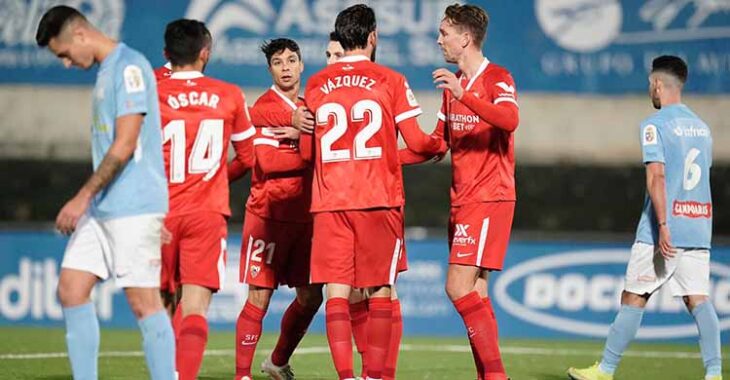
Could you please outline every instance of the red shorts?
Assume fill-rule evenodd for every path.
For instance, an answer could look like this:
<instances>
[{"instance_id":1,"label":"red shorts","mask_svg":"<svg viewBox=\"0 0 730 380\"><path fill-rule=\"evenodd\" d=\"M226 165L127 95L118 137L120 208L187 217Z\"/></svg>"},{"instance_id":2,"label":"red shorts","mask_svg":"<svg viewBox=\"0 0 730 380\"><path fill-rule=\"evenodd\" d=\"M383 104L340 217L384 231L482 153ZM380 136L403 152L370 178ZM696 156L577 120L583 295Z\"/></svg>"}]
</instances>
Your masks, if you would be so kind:
<instances>
[{"instance_id":1,"label":"red shorts","mask_svg":"<svg viewBox=\"0 0 730 380\"><path fill-rule=\"evenodd\" d=\"M215 292L221 288L224 281L226 257L226 242L227 232L226 217L220 213L212 212L198 212L165 218L164 225L172 234L172 241L168 244L162 244L161 290L174 293L179 285L184 284L199 285L210 289Z\"/></svg>"},{"instance_id":2,"label":"red shorts","mask_svg":"<svg viewBox=\"0 0 730 380\"><path fill-rule=\"evenodd\" d=\"M269 220L247 211L245 217L243 229L239 278L241 282L265 288L275 289L280 285L287 285L291 287L297 287L309 285L309 276L312 233L312 223L292 223Z\"/></svg>"},{"instance_id":3,"label":"red shorts","mask_svg":"<svg viewBox=\"0 0 730 380\"><path fill-rule=\"evenodd\" d=\"M459 264L473 266L491 270L502 270L504 259L508 245L514 213L515 202L505 201L507 202L489 202L469 204L451 208L451 213L449 225L449 243L450 251L449 264Z\"/></svg>"},{"instance_id":4,"label":"red shorts","mask_svg":"<svg viewBox=\"0 0 730 380\"><path fill-rule=\"evenodd\" d=\"M312 245L311 283L332 283L347 284L357 288L364 288L394 284L399 269L405 270L406 266L403 253L404 239L404 227L403 214L399 208L388 209L356 210L314 213L314 233Z\"/></svg>"}]
</instances>

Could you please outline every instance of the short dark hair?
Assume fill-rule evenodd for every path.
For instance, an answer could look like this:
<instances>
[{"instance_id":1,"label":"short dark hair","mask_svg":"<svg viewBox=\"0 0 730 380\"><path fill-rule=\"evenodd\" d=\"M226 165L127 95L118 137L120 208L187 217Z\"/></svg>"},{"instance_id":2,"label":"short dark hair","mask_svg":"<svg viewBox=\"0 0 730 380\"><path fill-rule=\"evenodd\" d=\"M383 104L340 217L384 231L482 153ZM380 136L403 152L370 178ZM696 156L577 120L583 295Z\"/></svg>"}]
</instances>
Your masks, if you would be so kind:
<instances>
[{"instance_id":1,"label":"short dark hair","mask_svg":"<svg viewBox=\"0 0 730 380\"><path fill-rule=\"evenodd\" d=\"M329 35L329 41L336 42L340 43L339 42L339 37L336 32L337 31L331 31Z\"/></svg>"},{"instance_id":2,"label":"short dark hair","mask_svg":"<svg viewBox=\"0 0 730 380\"><path fill-rule=\"evenodd\" d=\"M675 56L663 55L654 59L652 63L652 73L657 72L663 72L675 76L682 84L686 83L688 76L688 65L679 57Z\"/></svg>"},{"instance_id":3,"label":"short dark hair","mask_svg":"<svg viewBox=\"0 0 730 380\"><path fill-rule=\"evenodd\" d=\"M67 26L70 22L80 19L86 21L86 18L77 9L67 6L61 5L59 6L55 6L46 11L39 22L36 34L36 41L38 46L42 47L46 47L51 39L57 37L66 25Z\"/></svg>"},{"instance_id":4,"label":"short dark hair","mask_svg":"<svg viewBox=\"0 0 730 380\"><path fill-rule=\"evenodd\" d=\"M268 41L265 41L262 45L260 49L264 54L267 60L267 63L270 67L271 63L271 59L275 54L280 53L287 49L297 54L300 61L301 59L301 51L299 45L293 40L286 38L279 38Z\"/></svg>"},{"instance_id":5,"label":"short dark hair","mask_svg":"<svg viewBox=\"0 0 730 380\"><path fill-rule=\"evenodd\" d=\"M376 30L376 18L373 9L363 4L358 4L350 7L339 13L335 22L335 35L345 51L350 51L355 49L367 47L367 42L369 34Z\"/></svg>"},{"instance_id":6,"label":"short dark hair","mask_svg":"<svg viewBox=\"0 0 730 380\"><path fill-rule=\"evenodd\" d=\"M204 23L197 20L185 19L178 19L167 24L164 37L165 43L164 49L167 57L172 65L179 66L192 64L197 60L202 49L209 47L212 43L212 38L210 33Z\"/></svg>"},{"instance_id":7,"label":"short dark hair","mask_svg":"<svg viewBox=\"0 0 730 380\"><path fill-rule=\"evenodd\" d=\"M445 19L455 26L462 30L466 29L471 34L475 41L476 45L481 46L483 44L486 34L489 21L489 17L486 11L482 8L478 6L468 4L464 5L454 4L447 7L445 11Z\"/></svg>"}]
</instances>

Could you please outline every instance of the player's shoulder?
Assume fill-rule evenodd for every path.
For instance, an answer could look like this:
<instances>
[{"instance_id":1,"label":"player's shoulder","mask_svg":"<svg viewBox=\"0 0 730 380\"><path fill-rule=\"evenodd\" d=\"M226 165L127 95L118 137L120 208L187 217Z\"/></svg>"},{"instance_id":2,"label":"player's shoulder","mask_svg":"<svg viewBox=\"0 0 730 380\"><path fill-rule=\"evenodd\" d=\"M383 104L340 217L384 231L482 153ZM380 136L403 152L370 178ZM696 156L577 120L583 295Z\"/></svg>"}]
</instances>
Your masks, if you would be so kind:
<instances>
[{"instance_id":1,"label":"player's shoulder","mask_svg":"<svg viewBox=\"0 0 730 380\"><path fill-rule=\"evenodd\" d=\"M253 105L253 107L268 107L276 102L276 95L273 90L269 88L257 98Z\"/></svg>"},{"instance_id":2,"label":"player's shoulder","mask_svg":"<svg viewBox=\"0 0 730 380\"><path fill-rule=\"evenodd\" d=\"M490 61L485 70L482 80L486 82L496 82L503 81L508 79L511 80L512 76L509 70L502 66L491 62Z\"/></svg>"},{"instance_id":3,"label":"player's shoulder","mask_svg":"<svg viewBox=\"0 0 730 380\"><path fill-rule=\"evenodd\" d=\"M117 64L123 68L130 65L138 66L142 70L147 71L150 73L154 73L154 69L152 67L150 63L147 59L142 53L131 47L125 44L120 43L120 50L116 60Z\"/></svg>"},{"instance_id":4,"label":"player's shoulder","mask_svg":"<svg viewBox=\"0 0 730 380\"><path fill-rule=\"evenodd\" d=\"M643 129L648 126L653 126L656 128L664 126L668 120L668 116L666 112L662 112L662 110L658 110L658 111L649 116L643 120L641 124L641 128Z\"/></svg>"},{"instance_id":5,"label":"player's shoulder","mask_svg":"<svg viewBox=\"0 0 730 380\"><path fill-rule=\"evenodd\" d=\"M377 63L371 62L366 71L373 73L374 76L379 76L389 81L406 81L406 77L401 73L389 67Z\"/></svg>"}]
</instances>

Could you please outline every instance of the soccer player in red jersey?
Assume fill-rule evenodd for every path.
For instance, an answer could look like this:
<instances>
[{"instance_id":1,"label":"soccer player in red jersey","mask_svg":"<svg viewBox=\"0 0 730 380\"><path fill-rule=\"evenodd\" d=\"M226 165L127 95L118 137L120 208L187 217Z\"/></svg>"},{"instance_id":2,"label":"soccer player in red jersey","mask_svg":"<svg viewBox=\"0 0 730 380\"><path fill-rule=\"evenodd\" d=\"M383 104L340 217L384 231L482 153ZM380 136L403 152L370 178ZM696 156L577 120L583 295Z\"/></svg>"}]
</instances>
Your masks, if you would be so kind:
<instances>
[{"instance_id":1,"label":"soccer player in red jersey","mask_svg":"<svg viewBox=\"0 0 730 380\"><path fill-rule=\"evenodd\" d=\"M250 168L253 159L250 140L255 131L248 118L243 93L234 85L205 76L201 73L209 59L212 40L209 32L202 22L182 19L169 23L165 32L165 53L171 64L172 73L168 79L159 82L158 91L163 130L163 151L168 177L170 210L164 222L167 230L171 233L171 241L162 246L162 273L161 290L175 293L178 285L182 285L182 296L177 309L181 319L177 333L177 370L181 380L197 378L207 340L208 326L205 316L212 294L222 287L226 257L227 219L230 215L228 179L227 148L231 141L236 151L235 161L239 167Z\"/></svg>"},{"instance_id":2,"label":"soccer player in red jersey","mask_svg":"<svg viewBox=\"0 0 730 380\"><path fill-rule=\"evenodd\" d=\"M463 319L468 333L479 379L506 379L498 345L497 324L487 292L487 279L490 271L501 270L509 239L515 206L514 151L514 132L518 126L519 114L514 81L507 70L489 61L481 52L489 17L484 10L475 5L452 5L447 8L440 26L438 42L448 63L458 64L459 70L456 74L440 68L433 73L434 82L444 90L441 110L438 114L438 123L433 135L444 140L451 150L453 175L451 191L451 214L449 227L450 253L446 292ZM402 150L401 159L405 164L422 162L433 157Z\"/></svg>"},{"instance_id":3,"label":"soccer player in red jersey","mask_svg":"<svg viewBox=\"0 0 730 380\"><path fill-rule=\"evenodd\" d=\"M293 379L293 373L288 363L290 358L322 303L322 285L310 285L309 277L312 230L312 217L310 212L312 169L302 158L299 151L298 130L288 126L289 132L281 128L257 127L253 143L255 155L251 191L247 204L244 224L240 280L249 286L248 298L238 318L236 329L236 379L251 379L252 360L262 329L261 323L275 289L281 284L296 288L296 297L283 315L279 339L273 352L262 364L262 370L275 379ZM304 105L298 95L303 65L299 46L291 39L279 38L264 44L262 50L266 57L274 85L257 100L252 109L270 112L290 112ZM290 138L284 137L291 131L297 132Z\"/></svg>"},{"instance_id":4,"label":"soccer player in red jersey","mask_svg":"<svg viewBox=\"0 0 730 380\"><path fill-rule=\"evenodd\" d=\"M326 325L330 350L340 379L353 379L352 336L348 298L353 287L369 289L369 310L367 362L368 379L382 379L392 328L391 286L395 283L398 261L403 243L403 219L401 209L404 203L402 176L398 153L397 133L401 131L406 142L414 151L427 154L444 149L442 140L432 138L420 131L416 118L422 111L402 75L371 61L377 42L375 14L371 8L361 4L347 8L336 18L335 31L346 54L342 59L320 71L308 80L305 95L307 105L315 115L316 125L313 138L303 133L301 146L304 158L314 153L314 177L312 189L312 211L314 215L314 232L312 245L311 282L327 284Z\"/></svg>"}]
</instances>

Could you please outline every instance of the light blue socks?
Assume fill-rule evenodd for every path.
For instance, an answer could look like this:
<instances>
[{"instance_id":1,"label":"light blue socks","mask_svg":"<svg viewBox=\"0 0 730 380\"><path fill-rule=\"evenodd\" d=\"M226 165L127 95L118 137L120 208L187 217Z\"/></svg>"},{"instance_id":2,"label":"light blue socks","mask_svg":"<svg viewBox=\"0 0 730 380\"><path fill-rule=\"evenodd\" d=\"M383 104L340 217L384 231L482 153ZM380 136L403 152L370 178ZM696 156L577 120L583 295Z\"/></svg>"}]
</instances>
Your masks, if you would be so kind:
<instances>
[{"instance_id":1,"label":"light blue socks","mask_svg":"<svg viewBox=\"0 0 730 380\"><path fill-rule=\"evenodd\" d=\"M708 300L695 307L691 312L696 322L699 332L699 341L701 353L707 376L714 376L721 375L721 348L719 322L717 314L711 302Z\"/></svg>"},{"instance_id":2,"label":"light blue socks","mask_svg":"<svg viewBox=\"0 0 730 380\"><path fill-rule=\"evenodd\" d=\"M98 362L100 334L98 321L93 303L89 302L78 306L63 308L63 312L66 328L66 341L69 358L71 365L74 380L97 380L98 376Z\"/></svg>"},{"instance_id":3,"label":"light blue socks","mask_svg":"<svg viewBox=\"0 0 730 380\"><path fill-rule=\"evenodd\" d=\"M175 380L175 339L170 320L164 309L138 321L143 337L143 347L151 380Z\"/></svg>"},{"instance_id":4,"label":"light blue socks","mask_svg":"<svg viewBox=\"0 0 730 380\"><path fill-rule=\"evenodd\" d=\"M610 328L607 338L602 360L600 364L600 369L604 372L612 375L616 369L623 353L634 338L641 324L644 309L626 305L622 305L613 323Z\"/></svg>"}]
</instances>

